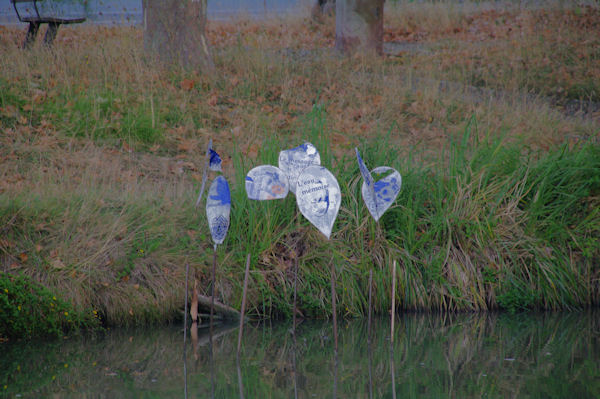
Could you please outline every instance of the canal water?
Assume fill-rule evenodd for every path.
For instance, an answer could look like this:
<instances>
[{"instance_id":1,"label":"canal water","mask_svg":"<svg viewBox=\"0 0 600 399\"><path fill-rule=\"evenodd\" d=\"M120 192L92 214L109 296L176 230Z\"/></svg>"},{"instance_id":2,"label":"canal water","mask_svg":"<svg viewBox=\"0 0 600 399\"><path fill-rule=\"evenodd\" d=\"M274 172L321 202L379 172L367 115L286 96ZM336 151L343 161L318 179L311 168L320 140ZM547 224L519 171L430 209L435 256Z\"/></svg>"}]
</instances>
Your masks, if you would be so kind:
<instances>
[{"instance_id":1,"label":"canal water","mask_svg":"<svg viewBox=\"0 0 600 399\"><path fill-rule=\"evenodd\" d=\"M375 319L369 343L366 321L360 320L343 321L338 327L339 349L335 354L332 325L329 321L303 322L292 335L291 322L246 324L240 356L236 356L237 325L219 326L211 337L206 329L199 328L197 338L188 335L184 352L182 326L172 326L134 330L111 330L94 336L66 338L52 341L8 342L0 344L0 397L21 398L57 397L64 398L424 398L600 398L600 318L597 312L510 315L506 314L402 315L397 319L393 345L390 341L390 324L388 320Z\"/></svg>"}]
</instances>

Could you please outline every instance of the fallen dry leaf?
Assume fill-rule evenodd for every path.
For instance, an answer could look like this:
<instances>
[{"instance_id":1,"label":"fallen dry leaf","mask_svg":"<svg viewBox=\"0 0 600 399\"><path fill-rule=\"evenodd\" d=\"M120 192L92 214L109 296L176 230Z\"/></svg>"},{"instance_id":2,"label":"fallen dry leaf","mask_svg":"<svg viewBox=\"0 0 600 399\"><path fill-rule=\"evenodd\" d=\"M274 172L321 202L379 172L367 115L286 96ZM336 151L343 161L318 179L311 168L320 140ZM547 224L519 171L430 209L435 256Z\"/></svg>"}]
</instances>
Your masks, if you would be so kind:
<instances>
[{"instance_id":1,"label":"fallen dry leaf","mask_svg":"<svg viewBox=\"0 0 600 399\"><path fill-rule=\"evenodd\" d=\"M59 258L51 260L50 264L56 269L64 269L66 266Z\"/></svg>"},{"instance_id":2,"label":"fallen dry leaf","mask_svg":"<svg viewBox=\"0 0 600 399\"><path fill-rule=\"evenodd\" d=\"M214 94L210 96L208 100L208 105L213 106L215 106L218 102L218 95L216 94Z\"/></svg>"},{"instance_id":3,"label":"fallen dry leaf","mask_svg":"<svg viewBox=\"0 0 600 399\"><path fill-rule=\"evenodd\" d=\"M189 79L183 79L181 82L181 88L185 90L189 91L193 89L195 85L195 83L193 80Z\"/></svg>"}]
</instances>

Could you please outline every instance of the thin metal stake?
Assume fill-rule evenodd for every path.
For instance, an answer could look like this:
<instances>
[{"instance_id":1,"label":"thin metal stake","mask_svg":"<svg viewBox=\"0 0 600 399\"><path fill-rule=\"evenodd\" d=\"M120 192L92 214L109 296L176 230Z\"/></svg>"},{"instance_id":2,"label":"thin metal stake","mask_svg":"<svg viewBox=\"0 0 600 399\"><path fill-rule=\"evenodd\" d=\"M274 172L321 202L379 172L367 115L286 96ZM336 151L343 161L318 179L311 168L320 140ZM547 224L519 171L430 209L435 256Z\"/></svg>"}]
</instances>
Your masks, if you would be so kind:
<instances>
[{"instance_id":1,"label":"thin metal stake","mask_svg":"<svg viewBox=\"0 0 600 399\"><path fill-rule=\"evenodd\" d=\"M367 336L368 342L371 342L371 335L372 313L372 281L373 271L371 268L369 272L368 294L368 323Z\"/></svg>"},{"instance_id":2,"label":"thin metal stake","mask_svg":"<svg viewBox=\"0 0 600 399\"><path fill-rule=\"evenodd\" d=\"M392 297L391 318L391 342L393 343L394 338L394 334L395 312L395 297L396 275L396 260L394 260L393 263L393 268L392 275L393 273L392 284Z\"/></svg>"},{"instance_id":3,"label":"thin metal stake","mask_svg":"<svg viewBox=\"0 0 600 399\"><path fill-rule=\"evenodd\" d=\"M298 257L297 248L296 251L295 255L294 280L294 287L293 308L293 330L295 334L296 327L296 323L297 303L297 288L298 266Z\"/></svg>"},{"instance_id":4,"label":"thin metal stake","mask_svg":"<svg viewBox=\"0 0 600 399\"><path fill-rule=\"evenodd\" d=\"M217 244L215 244L214 247L213 261L212 274L211 298L210 317L210 330L212 336L213 323L214 305L215 295L216 273L217 251Z\"/></svg>"},{"instance_id":5,"label":"thin metal stake","mask_svg":"<svg viewBox=\"0 0 600 399\"><path fill-rule=\"evenodd\" d=\"M237 351L238 357L240 352L241 346L241 342L242 338L246 304L247 288L250 260L250 253L247 254L245 269L244 285L243 290L242 304L241 306L240 325L238 335Z\"/></svg>"},{"instance_id":6,"label":"thin metal stake","mask_svg":"<svg viewBox=\"0 0 600 399\"><path fill-rule=\"evenodd\" d=\"M186 262L186 268L185 289L185 295L184 316L184 346L185 348L187 333L187 328L188 306L188 285L189 267L189 263Z\"/></svg>"}]
</instances>

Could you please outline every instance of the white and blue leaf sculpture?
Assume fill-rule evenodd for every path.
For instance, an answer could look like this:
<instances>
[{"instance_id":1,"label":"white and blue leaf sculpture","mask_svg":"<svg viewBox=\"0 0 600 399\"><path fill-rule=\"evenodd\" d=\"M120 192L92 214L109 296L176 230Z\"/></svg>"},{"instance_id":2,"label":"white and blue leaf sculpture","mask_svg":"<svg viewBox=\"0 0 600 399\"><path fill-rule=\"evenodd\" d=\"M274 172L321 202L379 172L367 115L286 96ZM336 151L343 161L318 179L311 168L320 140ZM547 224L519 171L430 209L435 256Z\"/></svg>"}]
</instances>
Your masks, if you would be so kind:
<instances>
[{"instance_id":1,"label":"white and blue leaf sculpture","mask_svg":"<svg viewBox=\"0 0 600 399\"><path fill-rule=\"evenodd\" d=\"M221 166L222 162L220 157L218 153L212 149L212 139L210 139L208 144L206 153L205 158L205 164L203 172L203 176L201 186L197 200L195 206L197 206L200 204L201 200L208 177L208 170L219 172L222 172L222 168Z\"/></svg>"},{"instance_id":2,"label":"white and blue leaf sculpture","mask_svg":"<svg viewBox=\"0 0 600 399\"><path fill-rule=\"evenodd\" d=\"M324 167L317 165L310 165L302 171L298 177L296 184L296 197L299 209L304 216L329 239L334 224L341 204L341 193L339 185L333 174Z\"/></svg>"},{"instance_id":3,"label":"white and blue leaf sculpture","mask_svg":"<svg viewBox=\"0 0 600 399\"><path fill-rule=\"evenodd\" d=\"M271 165L262 165L256 167L249 171L245 179L245 188L249 199L256 200L267 200L282 199L286 197L289 191L289 185L287 175L280 169Z\"/></svg>"},{"instance_id":4,"label":"white and blue leaf sculpture","mask_svg":"<svg viewBox=\"0 0 600 399\"><path fill-rule=\"evenodd\" d=\"M361 189L363 199L369 211L377 222L385 212L392 204L400 191L402 180L400 173L391 167L383 166L378 167L369 172L360 155L358 149L355 149L359 168L364 180ZM372 176L375 175L375 180Z\"/></svg>"},{"instance_id":5,"label":"white and blue leaf sculpture","mask_svg":"<svg viewBox=\"0 0 600 399\"><path fill-rule=\"evenodd\" d=\"M212 183L209 189L206 205L206 210L207 218L213 241L215 245L222 244L226 236L229 227L230 221L231 198L230 193L229 186L226 179L222 176L218 176Z\"/></svg>"},{"instance_id":6,"label":"white and blue leaf sculpture","mask_svg":"<svg viewBox=\"0 0 600 399\"><path fill-rule=\"evenodd\" d=\"M311 165L320 165L321 161L319 153L314 145L307 142L295 148L281 151L279 155L279 160L278 165L288 178L290 189L295 195L296 192L296 183L301 172L307 167Z\"/></svg>"},{"instance_id":7,"label":"white and blue leaf sculpture","mask_svg":"<svg viewBox=\"0 0 600 399\"><path fill-rule=\"evenodd\" d=\"M222 161L218 153L211 148L209 148L209 166L210 170L215 171L222 172Z\"/></svg>"}]
</instances>

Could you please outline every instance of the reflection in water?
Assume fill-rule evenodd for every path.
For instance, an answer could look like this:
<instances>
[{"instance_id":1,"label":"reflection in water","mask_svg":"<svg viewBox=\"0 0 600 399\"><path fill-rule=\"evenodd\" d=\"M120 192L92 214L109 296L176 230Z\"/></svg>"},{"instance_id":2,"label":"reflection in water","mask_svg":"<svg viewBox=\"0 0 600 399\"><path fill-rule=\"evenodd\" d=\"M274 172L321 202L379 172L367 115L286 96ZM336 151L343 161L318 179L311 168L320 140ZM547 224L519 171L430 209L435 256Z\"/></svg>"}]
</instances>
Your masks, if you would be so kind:
<instances>
[{"instance_id":1,"label":"reflection in water","mask_svg":"<svg viewBox=\"0 0 600 399\"><path fill-rule=\"evenodd\" d=\"M289 331L291 324L247 325L244 331L244 346L240 358L236 357L237 325L217 328L211 344L207 329L198 330L195 355L186 366L188 397L207 397L209 392L216 398L298 397L381 398L482 398L528 397L547 398L600 398L600 319L597 313L509 315L448 315L444 316L404 315L398 316L393 346L390 352L390 320L373 319L372 344L368 345L366 320L345 321L339 324L339 348L337 360L335 356L331 322L305 322L297 327L295 339ZM102 336L44 342L0 344L0 388L9 398L19 394L29 397L67 396L142 397L181 398L185 379L181 365L181 325L161 328L110 331Z\"/></svg>"},{"instance_id":2,"label":"reflection in water","mask_svg":"<svg viewBox=\"0 0 600 399\"><path fill-rule=\"evenodd\" d=\"M333 377L333 399L337 399L337 393L338 373L338 354L337 350L338 349L334 350L334 362L333 366L334 370Z\"/></svg>"},{"instance_id":3,"label":"reflection in water","mask_svg":"<svg viewBox=\"0 0 600 399\"><path fill-rule=\"evenodd\" d=\"M394 354L393 341L390 341L390 352L389 350L390 356L390 369L391 377L392 397L394 399L396 399L396 386L395 379L394 358ZM393 320L392 318L392 322L393 324Z\"/></svg>"},{"instance_id":4,"label":"reflection in water","mask_svg":"<svg viewBox=\"0 0 600 399\"><path fill-rule=\"evenodd\" d=\"M298 398L298 383L297 379L296 358L296 352L297 348L296 333L295 331L296 327L296 321L294 316L293 325L293 331L292 336L293 340L292 345L292 375L293 379L294 397L296 399Z\"/></svg>"},{"instance_id":5,"label":"reflection in water","mask_svg":"<svg viewBox=\"0 0 600 399\"><path fill-rule=\"evenodd\" d=\"M239 352L237 352L236 355L236 367L238 378L239 393L239 397L240 399L244 399L244 397L243 390L244 392L240 363Z\"/></svg>"},{"instance_id":6,"label":"reflection in water","mask_svg":"<svg viewBox=\"0 0 600 399\"><path fill-rule=\"evenodd\" d=\"M373 371L372 373L373 366L372 343L370 339L367 340L368 349L367 347L368 355L368 387L369 399L373 399ZM370 317L369 319L367 333L368 335L370 332L370 327L371 323L370 322Z\"/></svg>"},{"instance_id":7,"label":"reflection in water","mask_svg":"<svg viewBox=\"0 0 600 399\"><path fill-rule=\"evenodd\" d=\"M214 399L215 397L215 368L213 350L213 336L214 330L212 317L210 322L209 337L209 360L210 376L211 394L211 398Z\"/></svg>"}]
</instances>

